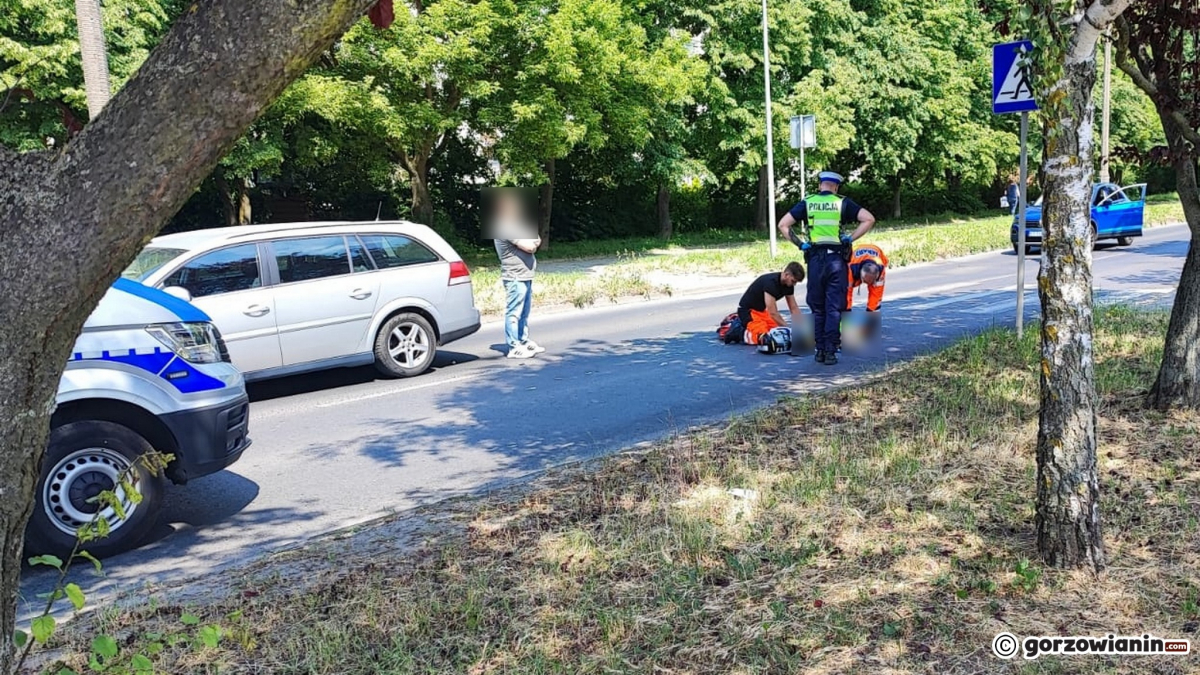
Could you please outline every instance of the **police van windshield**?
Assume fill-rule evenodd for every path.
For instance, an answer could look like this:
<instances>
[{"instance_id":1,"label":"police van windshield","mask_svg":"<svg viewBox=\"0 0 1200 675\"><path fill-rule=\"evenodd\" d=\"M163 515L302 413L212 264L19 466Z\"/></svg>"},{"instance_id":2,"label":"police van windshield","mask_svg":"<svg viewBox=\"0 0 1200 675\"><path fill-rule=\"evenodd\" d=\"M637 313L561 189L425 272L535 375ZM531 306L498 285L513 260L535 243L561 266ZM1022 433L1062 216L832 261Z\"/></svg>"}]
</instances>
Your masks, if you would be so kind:
<instances>
[{"instance_id":1,"label":"police van windshield","mask_svg":"<svg viewBox=\"0 0 1200 675\"><path fill-rule=\"evenodd\" d=\"M129 279L141 281L168 262L187 251L182 249L147 247L141 252L130 266L123 272L122 276Z\"/></svg>"}]
</instances>

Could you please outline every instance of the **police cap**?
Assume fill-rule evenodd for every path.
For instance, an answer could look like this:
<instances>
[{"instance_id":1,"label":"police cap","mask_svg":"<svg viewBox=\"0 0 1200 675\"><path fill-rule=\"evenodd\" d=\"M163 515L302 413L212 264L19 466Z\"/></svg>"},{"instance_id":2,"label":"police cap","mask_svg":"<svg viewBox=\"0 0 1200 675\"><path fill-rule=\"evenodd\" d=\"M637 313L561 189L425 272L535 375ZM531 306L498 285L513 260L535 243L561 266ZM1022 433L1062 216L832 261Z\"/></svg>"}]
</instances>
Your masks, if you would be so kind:
<instances>
[{"instance_id":1,"label":"police cap","mask_svg":"<svg viewBox=\"0 0 1200 675\"><path fill-rule=\"evenodd\" d=\"M820 182L830 181L839 184L843 183L843 177L838 173L830 171L823 171L818 174L818 178Z\"/></svg>"}]
</instances>

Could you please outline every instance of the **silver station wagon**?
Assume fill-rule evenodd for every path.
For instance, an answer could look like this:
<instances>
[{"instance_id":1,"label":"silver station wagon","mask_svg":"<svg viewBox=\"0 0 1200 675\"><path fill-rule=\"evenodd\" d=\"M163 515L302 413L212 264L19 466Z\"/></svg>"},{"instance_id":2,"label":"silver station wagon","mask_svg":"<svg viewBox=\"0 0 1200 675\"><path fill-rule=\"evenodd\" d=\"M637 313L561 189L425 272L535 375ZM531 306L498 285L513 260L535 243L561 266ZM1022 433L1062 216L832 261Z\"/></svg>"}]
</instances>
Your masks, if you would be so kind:
<instances>
[{"instance_id":1,"label":"silver station wagon","mask_svg":"<svg viewBox=\"0 0 1200 675\"><path fill-rule=\"evenodd\" d=\"M372 363L387 377L412 377L429 369L438 347L478 331L481 317L474 304L470 273L459 254L429 227L404 221L385 221L276 224L229 227L160 236L152 240L123 275L184 298L208 313L226 341L231 361L252 381L335 367L350 367Z\"/></svg>"}]
</instances>

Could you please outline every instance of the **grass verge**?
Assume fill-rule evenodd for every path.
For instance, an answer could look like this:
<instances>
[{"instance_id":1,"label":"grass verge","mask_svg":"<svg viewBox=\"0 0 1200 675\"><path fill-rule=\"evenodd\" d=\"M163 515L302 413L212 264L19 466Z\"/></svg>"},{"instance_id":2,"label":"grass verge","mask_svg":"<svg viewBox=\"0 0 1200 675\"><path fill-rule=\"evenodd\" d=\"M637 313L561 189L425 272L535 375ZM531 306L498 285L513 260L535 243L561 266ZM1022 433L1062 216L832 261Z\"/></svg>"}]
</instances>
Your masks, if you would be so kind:
<instances>
[{"instance_id":1,"label":"grass verge","mask_svg":"<svg viewBox=\"0 0 1200 675\"><path fill-rule=\"evenodd\" d=\"M543 479L531 486L458 503L452 515L412 553L350 557L334 555L297 587L270 568L258 571L235 598L186 610L224 635L217 647L166 647L157 656L160 671L198 673L680 673L1197 673L1197 657L1064 657L1004 662L991 655L991 638L1000 631L1029 635L1153 634L1197 641L1200 611L1198 414L1147 412L1139 403L1160 358L1166 315L1119 308L1099 309L1096 339L1102 505L1109 569L1100 576L1045 568L1038 562L1033 539L1034 447L1037 419L1036 330L1019 343L1009 331L988 332L865 386L818 397L787 398L753 415ZM106 614L102 622L131 650L177 625L181 607L160 606ZM88 641L67 633L63 662L82 670Z\"/></svg>"},{"instance_id":2,"label":"grass verge","mask_svg":"<svg viewBox=\"0 0 1200 675\"><path fill-rule=\"evenodd\" d=\"M760 273L782 267L787 258L801 259L791 242L779 241L780 258L771 259L769 243L751 231L713 231L684 235L666 243L656 239L636 239L561 243L539 257L540 262L593 258L608 263L599 275L588 272L585 265L574 271L540 272L534 284L534 307L570 305L584 308L601 300L668 295L687 284L688 276L733 277ZM865 239L881 246L887 253L892 267L1009 248L1011 216L968 217L946 216L880 222ZM504 294L493 252L472 252L468 257L472 271L477 306L487 317L503 314ZM1144 223L1149 227L1183 221L1183 211L1176 195L1152 195L1148 200Z\"/></svg>"}]
</instances>

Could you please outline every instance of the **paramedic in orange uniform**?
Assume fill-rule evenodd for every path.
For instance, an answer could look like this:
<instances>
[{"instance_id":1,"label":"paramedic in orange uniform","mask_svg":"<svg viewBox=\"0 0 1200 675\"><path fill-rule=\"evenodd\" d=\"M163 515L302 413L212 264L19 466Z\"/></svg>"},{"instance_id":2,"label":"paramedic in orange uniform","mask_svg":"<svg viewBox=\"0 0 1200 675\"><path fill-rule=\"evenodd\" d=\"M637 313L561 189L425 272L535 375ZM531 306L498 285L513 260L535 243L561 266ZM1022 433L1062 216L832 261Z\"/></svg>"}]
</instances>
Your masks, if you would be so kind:
<instances>
[{"instance_id":1,"label":"paramedic in orange uniform","mask_svg":"<svg viewBox=\"0 0 1200 675\"><path fill-rule=\"evenodd\" d=\"M879 310L883 295L886 269L888 261L886 256L880 247L872 244L866 244L855 246L848 268L848 289L846 309L850 311L854 290L862 285L868 286L867 312L875 312Z\"/></svg>"},{"instance_id":2,"label":"paramedic in orange uniform","mask_svg":"<svg viewBox=\"0 0 1200 675\"><path fill-rule=\"evenodd\" d=\"M758 345L761 337L774 328L786 325L778 310L777 304L779 300L785 299L793 317L800 316L800 311L794 298L794 286L805 279L804 268L797 262L790 262L781 273L767 273L756 279L749 287L741 299L737 312L740 321L745 330L743 341L747 344Z\"/></svg>"}]
</instances>

